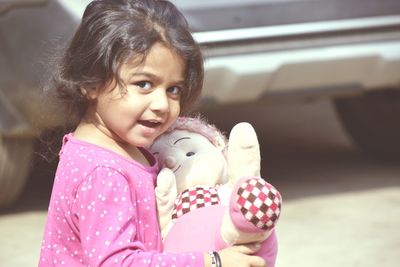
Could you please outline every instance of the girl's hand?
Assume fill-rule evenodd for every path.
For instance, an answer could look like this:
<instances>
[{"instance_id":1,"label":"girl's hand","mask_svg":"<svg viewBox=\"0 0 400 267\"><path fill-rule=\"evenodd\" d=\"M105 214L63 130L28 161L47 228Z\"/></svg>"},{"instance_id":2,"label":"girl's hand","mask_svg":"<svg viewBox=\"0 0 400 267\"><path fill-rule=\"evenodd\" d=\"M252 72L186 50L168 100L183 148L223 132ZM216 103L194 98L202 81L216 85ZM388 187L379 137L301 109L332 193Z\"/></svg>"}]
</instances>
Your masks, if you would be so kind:
<instances>
[{"instance_id":1,"label":"girl's hand","mask_svg":"<svg viewBox=\"0 0 400 267\"><path fill-rule=\"evenodd\" d=\"M261 257L252 255L259 250L260 246L259 244L253 244L251 245L238 245L226 248L220 251L219 252L222 267L227 267L231 266L240 267L265 267L266 265L265 261ZM205 267L211 267L211 259L208 253L205 257Z\"/></svg>"}]
</instances>

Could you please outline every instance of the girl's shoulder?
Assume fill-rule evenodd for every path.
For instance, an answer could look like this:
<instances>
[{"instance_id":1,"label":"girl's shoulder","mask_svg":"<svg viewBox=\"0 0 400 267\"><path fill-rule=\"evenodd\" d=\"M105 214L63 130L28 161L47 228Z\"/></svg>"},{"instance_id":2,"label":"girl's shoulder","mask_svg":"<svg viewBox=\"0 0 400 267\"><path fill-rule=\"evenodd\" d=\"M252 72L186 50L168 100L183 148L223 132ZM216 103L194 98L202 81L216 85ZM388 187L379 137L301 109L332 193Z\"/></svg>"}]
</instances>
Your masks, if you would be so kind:
<instances>
[{"instance_id":1,"label":"girl's shoulder","mask_svg":"<svg viewBox=\"0 0 400 267\"><path fill-rule=\"evenodd\" d=\"M69 161L73 160L81 165L91 166L93 168L104 167L114 169L120 171L130 169L141 169L147 172L158 172L158 167L156 162L150 166L145 166L135 161L118 154L115 152L108 149L89 142L78 139L71 133L70 134L65 135L63 139L62 148L60 152L60 160L64 158ZM150 153L146 151L145 153Z\"/></svg>"}]
</instances>

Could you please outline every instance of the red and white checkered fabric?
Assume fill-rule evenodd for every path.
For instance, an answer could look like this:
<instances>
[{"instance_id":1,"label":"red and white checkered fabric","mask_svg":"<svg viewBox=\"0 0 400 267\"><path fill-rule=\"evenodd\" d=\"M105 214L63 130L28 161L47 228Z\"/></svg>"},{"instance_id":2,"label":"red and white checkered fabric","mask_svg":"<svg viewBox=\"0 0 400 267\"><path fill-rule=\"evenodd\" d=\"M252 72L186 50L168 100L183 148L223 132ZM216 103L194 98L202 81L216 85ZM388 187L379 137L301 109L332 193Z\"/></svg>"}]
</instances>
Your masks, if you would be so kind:
<instances>
[{"instance_id":1,"label":"red and white checkered fabric","mask_svg":"<svg viewBox=\"0 0 400 267\"><path fill-rule=\"evenodd\" d=\"M182 192L175 201L172 215L172 219L174 220L185 214L190 211L200 208L218 204L221 203L216 188L210 188L196 187L191 189L188 189Z\"/></svg>"},{"instance_id":2,"label":"red and white checkered fabric","mask_svg":"<svg viewBox=\"0 0 400 267\"><path fill-rule=\"evenodd\" d=\"M250 178L239 187L237 194L237 202L240 210L247 220L257 227L264 230L268 230L274 227L275 223L279 217L281 209L281 195L274 187L263 180L258 178Z\"/></svg>"}]
</instances>

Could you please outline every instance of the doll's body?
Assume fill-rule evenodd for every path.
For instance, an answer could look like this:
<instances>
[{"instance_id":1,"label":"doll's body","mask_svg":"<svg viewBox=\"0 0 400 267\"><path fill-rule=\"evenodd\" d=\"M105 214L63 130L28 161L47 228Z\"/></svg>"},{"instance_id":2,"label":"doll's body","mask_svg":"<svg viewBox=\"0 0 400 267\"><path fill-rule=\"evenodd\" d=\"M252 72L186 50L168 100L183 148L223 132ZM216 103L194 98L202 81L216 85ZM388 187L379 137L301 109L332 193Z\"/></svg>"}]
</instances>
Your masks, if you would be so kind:
<instances>
[{"instance_id":1,"label":"doll's body","mask_svg":"<svg viewBox=\"0 0 400 267\"><path fill-rule=\"evenodd\" d=\"M156 194L161 227L164 239L164 247L166 251L209 250L219 250L230 245L257 242L261 242L261 250L256 254L263 257L267 262L267 266L274 266L277 252L277 243L274 227L279 217L281 202L281 197L278 191L260 177L260 156L257 136L249 123L240 123L233 128L229 138L228 148L226 151L226 139L213 127L195 119L187 119L179 122L176 127L159 138L151 148L161 164L167 167L161 171L157 179Z\"/></svg>"},{"instance_id":2,"label":"doll's body","mask_svg":"<svg viewBox=\"0 0 400 267\"><path fill-rule=\"evenodd\" d=\"M175 252L180 252L188 250L217 251L229 245L221 238L221 227L223 224L224 214L229 213L229 206L220 203L199 208L190 211L179 217L173 221L173 225L170 229L164 240L164 247L166 251ZM269 266L273 266L274 265L277 253L277 241L275 233L273 229L265 240L265 234L264 234L257 231L252 234L248 231L246 237L251 242L261 241L261 249L255 254L264 258Z\"/></svg>"}]
</instances>

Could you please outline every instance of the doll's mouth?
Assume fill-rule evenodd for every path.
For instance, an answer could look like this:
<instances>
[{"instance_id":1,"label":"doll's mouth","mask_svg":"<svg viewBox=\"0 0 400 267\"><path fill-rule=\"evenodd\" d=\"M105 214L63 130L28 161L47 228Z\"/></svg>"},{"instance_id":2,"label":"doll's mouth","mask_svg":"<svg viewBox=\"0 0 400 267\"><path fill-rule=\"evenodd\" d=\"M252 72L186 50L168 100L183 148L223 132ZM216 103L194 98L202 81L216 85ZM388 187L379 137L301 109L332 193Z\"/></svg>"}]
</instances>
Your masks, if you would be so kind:
<instances>
[{"instance_id":1,"label":"doll's mouth","mask_svg":"<svg viewBox=\"0 0 400 267\"><path fill-rule=\"evenodd\" d=\"M179 165L175 170L171 170L175 173L180 169L181 165Z\"/></svg>"}]
</instances>

